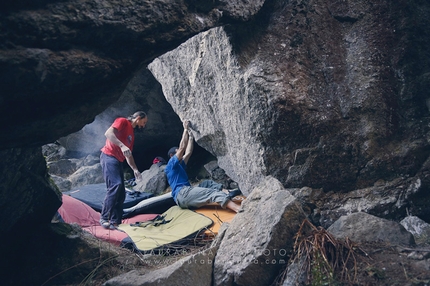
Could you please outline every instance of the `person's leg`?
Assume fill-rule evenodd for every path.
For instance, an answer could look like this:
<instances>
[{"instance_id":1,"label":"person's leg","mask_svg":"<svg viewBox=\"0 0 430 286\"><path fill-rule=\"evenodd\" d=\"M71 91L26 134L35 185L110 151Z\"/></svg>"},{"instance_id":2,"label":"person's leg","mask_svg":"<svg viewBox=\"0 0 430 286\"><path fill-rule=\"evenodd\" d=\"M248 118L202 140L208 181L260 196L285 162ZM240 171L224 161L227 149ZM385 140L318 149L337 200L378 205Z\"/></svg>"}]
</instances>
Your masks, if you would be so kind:
<instances>
[{"instance_id":1,"label":"person's leg","mask_svg":"<svg viewBox=\"0 0 430 286\"><path fill-rule=\"evenodd\" d=\"M120 184L117 189L117 195L111 218L110 219L111 224L118 225L122 223L123 207L126 195L125 191L124 178L123 164L120 164L120 169L119 173L121 178L120 179Z\"/></svg>"},{"instance_id":2,"label":"person's leg","mask_svg":"<svg viewBox=\"0 0 430 286\"><path fill-rule=\"evenodd\" d=\"M223 189L223 185L212 180L206 180L202 182L197 186L204 188L214 189L220 191L224 190Z\"/></svg>"},{"instance_id":3,"label":"person's leg","mask_svg":"<svg viewBox=\"0 0 430 286\"><path fill-rule=\"evenodd\" d=\"M230 209L236 212L237 214L240 211L241 207L241 206L237 204L230 200L229 199L226 205L226 208Z\"/></svg>"},{"instance_id":4,"label":"person's leg","mask_svg":"<svg viewBox=\"0 0 430 286\"><path fill-rule=\"evenodd\" d=\"M216 201L217 200L219 195L215 192L212 192L208 195L211 197L215 196L214 197L212 202L216 202L220 203L222 207L230 209L236 212L239 212L241 208L242 207L235 203L229 198L227 198L228 200L227 201L223 200L222 202ZM212 180L206 180L197 185L200 187L212 189L223 192L224 193L228 196L230 196L231 195L229 190L225 189L223 189L223 185ZM234 189L236 190L240 193L240 189Z\"/></svg>"},{"instance_id":5,"label":"person's leg","mask_svg":"<svg viewBox=\"0 0 430 286\"><path fill-rule=\"evenodd\" d=\"M198 187L183 187L180 191L177 196L177 201L178 205L182 208L197 208L201 207L210 203L216 203L220 204L222 208L229 208L237 212L239 208L236 208L236 206L233 206L234 202L231 202L229 198L227 194L218 189L205 188L200 186ZM222 190L222 185L216 183ZM230 202L233 204L228 203Z\"/></svg>"},{"instance_id":6,"label":"person's leg","mask_svg":"<svg viewBox=\"0 0 430 286\"><path fill-rule=\"evenodd\" d=\"M121 179L122 177L120 173L122 163L115 158L102 153L100 157L100 160L107 189L106 195L103 204L101 214L101 222L104 221L110 222L113 215L115 211L115 206L120 192L121 184ZM101 224L106 227L103 223Z\"/></svg>"}]
</instances>

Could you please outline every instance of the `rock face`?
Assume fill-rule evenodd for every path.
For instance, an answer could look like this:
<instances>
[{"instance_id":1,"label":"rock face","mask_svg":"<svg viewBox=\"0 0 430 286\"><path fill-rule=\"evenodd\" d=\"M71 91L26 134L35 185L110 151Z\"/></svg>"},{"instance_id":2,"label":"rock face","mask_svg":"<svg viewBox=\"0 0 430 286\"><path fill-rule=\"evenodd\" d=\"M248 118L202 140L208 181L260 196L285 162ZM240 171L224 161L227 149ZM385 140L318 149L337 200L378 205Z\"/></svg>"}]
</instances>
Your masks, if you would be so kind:
<instances>
[{"instance_id":1,"label":"rock face","mask_svg":"<svg viewBox=\"0 0 430 286\"><path fill-rule=\"evenodd\" d=\"M108 0L78 1L41 0L37 1L3 1L0 5L0 102L1 131L5 139L0 142L2 180L1 205L2 230L6 232L18 224L30 221L48 222L60 204L60 198L47 173L40 146L65 137L73 147L72 133L80 130L109 107L109 116L100 116L105 125L119 112L144 109L157 125L149 126L142 140L153 153L149 159L159 156L157 142L178 143L182 120L190 118L197 143L217 158L219 166L247 195L268 176L276 178L285 189L294 190L312 212L316 221L332 223L345 213L364 209L375 215L399 220L408 213L430 223L429 130L430 46L430 4L425 1L304 0L282 1L206 1L126 0L121 2ZM93 130L83 130L86 138L94 136ZM167 102L162 99L160 84ZM380 204L373 204L375 196ZM120 99L119 105L111 105Z\"/></svg>"},{"instance_id":2,"label":"rock face","mask_svg":"<svg viewBox=\"0 0 430 286\"><path fill-rule=\"evenodd\" d=\"M150 192L156 195L160 195L166 190L168 186L166 174L165 175L164 171L166 164L153 164L149 169L144 171L141 173L142 177L142 181L137 181L133 189L138 191L145 192Z\"/></svg>"},{"instance_id":3,"label":"rock face","mask_svg":"<svg viewBox=\"0 0 430 286\"><path fill-rule=\"evenodd\" d=\"M399 189L405 194L411 183L400 184L410 176L420 183L415 195L419 200L409 202L422 217L430 213L419 201L423 199L428 202L428 157L430 149L427 140L429 134L428 109L426 105L426 94L422 88L426 84L427 70L411 68L419 63L414 52L428 61L423 43L430 39L424 30L418 44L409 33L410 29L426 24L427 4L405 8L404 3L395 6L381 2L370 4L365 1L348 2L337 6L337 2L315 1L292 1L287 4L273 3L266 5L260 13L258 20L245 27L219 27L199 34L172 51L155 59L148 67L161 84L165 96L181 119L191 120L197 143L216 156L220 165L230 177L239 183L245 194L267 174L274 176L286 187L309 187L327 192L344 193L372 186L377 183L400 180ZM405 215L405 206L401 210Z\"/></svg>"},{"instance_id":4,"label":"rock face","mask_svg":"<svg viewBox=\"0 0 430 286\"><path fill-rule=\"evenodd\" d=\"M208 5L203 12L198 5L184 1L139 1L129 0L120 2L107 0L84 1L72 0L68 1L22 1L16 2L6 1L1 4L0 60L1 122L6 123L11 117L16 119L5 127L11 138L0 144L1 148L49 143L71 133L79 130L118 98L135 72L153 58L174 47L192 35L230 19L238 21L250 18L262 6L263 1L250 1L237 6L243 1L232 1L228 6L223 3ZM40 132L50 125L49 131ZM24 140L31 137L33 142ZM240 8L240 14L234 11ZM24 113L30 122L23 117ZM227 15L222 17L223 11Z\"/></svg>"},{"instance_id":5,"label":"rock face","mask_svg":"<svg viewBox=\"0 0 430 286\"><path fill-rule=\"evenodd\" d=\"M266 118L267 104L261 100L259 95L253 96L254 89L248 86L251 74L245 74L241 71L237 58L233 55L232 46L226 33L223 28L218 28L202 33L186 42L176 49L154 60L148 67L162 85L165 96L181 119L187 119L191 121L191 125L197 143L216 156L220 167L234 180L241 183L240 187L247 195L252 186L257 184L262 179L266 169L264 163L262 155L264 150L257 136L264 128L262 124Z\"/></svg>"},{"instance_id":6,"label":"rock face","mask_svg":"<svg viewBox=\"0 0 430 286\"><path fill-rule=\"evenodd\" d=\"M34 148L22 149L19 148L0 152L2 158L0 166L0 170L2 175L1 186L2 194L0 223L5 234L16 225L32 226L36 226L43 221L47 222L51 220L56 211L61 206L61 197L60 193L47 174L46 163L42 155L41 148Z\"/></svg>"}]
</instances>

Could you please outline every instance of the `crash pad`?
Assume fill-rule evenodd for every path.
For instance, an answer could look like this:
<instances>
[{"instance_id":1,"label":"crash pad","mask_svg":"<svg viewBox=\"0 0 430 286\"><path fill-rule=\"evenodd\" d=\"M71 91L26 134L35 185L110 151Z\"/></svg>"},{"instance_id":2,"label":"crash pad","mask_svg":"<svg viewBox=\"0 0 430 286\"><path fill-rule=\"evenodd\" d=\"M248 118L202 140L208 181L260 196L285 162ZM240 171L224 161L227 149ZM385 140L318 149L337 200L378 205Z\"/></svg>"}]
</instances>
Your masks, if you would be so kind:
<instances>
[{"instance_id":1,"label":"crash pad","mask_svg":"<svg viewBox=\"0 0 430 286\"><path fill-rule=\"evenodd\" d=\"M212 238L218 234L220 228L223 223L229 223L234 218L236 214L233 210L221 208L219 204L215 203L210 204L206 205L195 210L196 212L204 215L210 218L214 221L214 224L203 233L204 238ZM233 202L239 205L247 198L243 195L239 195L232 198Z\"/></svg>"},{"instance_id":2,"label":"crash pad","mask_svg":"<svg viewBox=\"0 0 430 286\"><path fill-rule=\"evenodd\" d=\"M177 206L173 206L161 215L159 219L155 220L154 223L130 224L120 224L118 228L128 234L133 241L137 249L144 253L165 251L169 250L172 244L178 245L187 242L190 237L197 236L200 232L205 230L213 224L213 221L209 218L199 213L186 209L182 209Z\"/></svg>"},{"instance_id":3,"label":"crash pad","mask_svg":"<svg viewBox=\"0 0 430 286\"><path fill-rule=\"evenodd\" d=\"M62 194L68 195L81 201L85 203L91 207L98 212L101 212L104 199L107 191L105 182L98 184L91 184L79 187L70 191L65 192ZM153 196L153 194L148 192L126 191L126 196L123 207L124 209L129 208L137 204L141 201L145 199L149 198Z\"/></svg>"},{"instance_id":4,"label":"crash pad","mask_svg":"<svg viewBox=\"0 0 430 286\"><path fill-rule=\"evenodd\" d=\"M223 209L218 205L210 204L197 209L194 211L205 216L213 220L213 225L205 230L204 234L205 238L212 238L218 234L220 228L223 223L229 223L233 219L236 214L237 213L229 209Z\"/></svg>"},{"instance_id":5,"label":"crash pad","mask_svg":"<svg viewBox=\"0 0 430 286\"><path fill-rule=\"evenodd\" d=\"M133 206L128 208L124 208L123 218L126 218L134 216L138 214L153 213L162 213L166 211L171 207L176 205L176 204L170 192L162 195L156 196L151 197L143 200Z\"/></svg>"},{"instance_id":6,"label":"crash pad","mask_svg":"<svg viewBox=\"0 0 430 286\"><path fill-rule=\"evenodd\" d=\"M96 211L88 205L83 202L68 195L62 195L62 204L58 210L59 217L62 221L70 224L74 223L80 226L84 230L98 238L109 242L115 245L130 248L135 248L132 239L125 233L118 230L111 230L103 228L100 224L100 213ZM157 214L140 214L142 215L137 215L131 218L122 220L122 223L127 224L149 221L157 217Z\"/></svg>"}]
</instances>

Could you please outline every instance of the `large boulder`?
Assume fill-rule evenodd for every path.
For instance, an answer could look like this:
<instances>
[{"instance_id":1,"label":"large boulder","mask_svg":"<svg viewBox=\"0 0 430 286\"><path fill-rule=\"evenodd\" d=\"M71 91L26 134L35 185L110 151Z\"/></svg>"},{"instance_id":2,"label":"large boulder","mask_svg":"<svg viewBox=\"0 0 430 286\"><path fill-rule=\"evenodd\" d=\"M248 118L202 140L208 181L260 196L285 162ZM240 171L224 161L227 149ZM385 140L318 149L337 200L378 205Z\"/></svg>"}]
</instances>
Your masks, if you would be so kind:
<instances>
[{"instance_id":1,"label":"large boulder","mask_svg":"<svg viewBox=\"0 0 430 286\"><path fill-rule=\"evenodd\" d=\"M363 0L338 6L324 1L315 1L313 5L299 1L292 1L284 5L268 4L257 20L246 27L219 27L200 33L175 49L157 58L147 66L161 84L166 98L180 118L190 120L197 143L216 156L219 164L246 194L266 175L273 175L286 187L308 187L343 193L371 186L380 180L388 182L398 178L404 179L416 175L425 164L430 151L427 139L429 118L425 92L417 86L425 85L428 71L413 69L413 65L422 66L411 51L415 51L428 61L425 50L429 37L420 33L418 42L407 36L412 26L424 27L428 22L428 6L419 4L405 11L401 4L395 7L385 2L371 4ZM429 187L428 179L421 178L425 188Z\"/></svg>"},{"instance_id":2,"label":"large boulder","mask_svg":"<svg viewBox=\"0 0 430 286\"><path fill-rule=\"evenodd\" d=\"M215 28L194 37L174 50L154 60L148 67L163 87L163 92L175 111L182 120L190 120L196 142L217 157L219 166L235 181L240 183L241 190L246 194L263 178L264 162L261 153L263 148L256 134L263 133L263 123L268 110L259 97L254 98L248 94L253 92L253 88L247 86L250 74L244 73L240 68L228 36L223 28ZM206 92L211 89L211 93Z\"/></svg>"},{"instance_id":3,"label":"large boulder","mask_svg":"<svg viewBox=\"0 0 430 286\"><path fill-rule=\"evenodd\" d=\"M399 223L381 218L362 212L357 212L341 217L327 229L331 233L337 238L348 238L356 242L363 242L382 241L394 245L401 245L410 246L416 244L413 235L409 232Z\"/></svg>"},{"instance_id":4,"label":"large boulder","mask_svg":"<svg viewBox=\"0 0 430 286\"><path fill-rule=\"evenodd\" d=\"M277 275L280 269L286 265L293 249L294 237L306 215L298 201L273 177L267 177L253 190L251 194L242 204L243 212L236 215L226 231L216 254L214 266L214 285L269 285Z\"/></svg>"}]
</instances>

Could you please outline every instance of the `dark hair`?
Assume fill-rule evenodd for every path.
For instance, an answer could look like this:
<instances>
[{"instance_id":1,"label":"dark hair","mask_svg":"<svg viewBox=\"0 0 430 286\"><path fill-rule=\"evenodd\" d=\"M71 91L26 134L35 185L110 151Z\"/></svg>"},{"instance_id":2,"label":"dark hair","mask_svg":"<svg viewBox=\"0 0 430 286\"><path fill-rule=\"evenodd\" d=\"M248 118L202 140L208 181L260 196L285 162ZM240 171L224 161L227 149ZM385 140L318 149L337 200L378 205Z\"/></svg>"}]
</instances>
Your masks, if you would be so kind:
<instances>
[{"instance_id":1,"label":"dark hair","mask_svg":"<svg viewBox=\"0 0 430 286\"><path fill-rule=\"evenodd\" d=\"M143 120L144 117L145 119L147 115L146 114L144 111L138 111L133 114L129 116L128 117L127 119L131 120L136 118L140 116Z\"/></svg>"},{"instance_id":2,"label":"dark hair","mask_svg":"<svg viewBox=\"0 0 430 286\"><path fill-rule=\"evenodd\" d=\"M177 149L179 148L177 147L173 147L169 149L168 153L167 154L169 159L171 156L171 154L175 154Z\"/></svg>"}]
</instances>

